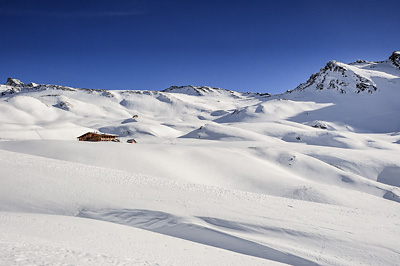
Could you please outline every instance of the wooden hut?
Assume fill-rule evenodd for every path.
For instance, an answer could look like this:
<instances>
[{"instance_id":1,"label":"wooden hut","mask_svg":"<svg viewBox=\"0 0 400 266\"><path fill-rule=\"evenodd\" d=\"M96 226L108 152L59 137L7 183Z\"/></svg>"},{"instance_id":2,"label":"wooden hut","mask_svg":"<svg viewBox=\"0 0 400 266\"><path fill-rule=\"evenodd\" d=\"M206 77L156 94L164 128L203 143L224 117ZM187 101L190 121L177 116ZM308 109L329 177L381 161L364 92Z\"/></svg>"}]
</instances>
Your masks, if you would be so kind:
<instances>
[{"instance_id":1,"label":"wooden hut","mask_svg":"<svg viewBox=\"0 0 400 266\"><path fill-rule=\"evenodd\" d=\"M110 141L119 142L119 136L117 135L100 133L90 132L88 132L76 138L80 141L89 141L93 142L106 141Z\"/></svg>"}]
</instances>

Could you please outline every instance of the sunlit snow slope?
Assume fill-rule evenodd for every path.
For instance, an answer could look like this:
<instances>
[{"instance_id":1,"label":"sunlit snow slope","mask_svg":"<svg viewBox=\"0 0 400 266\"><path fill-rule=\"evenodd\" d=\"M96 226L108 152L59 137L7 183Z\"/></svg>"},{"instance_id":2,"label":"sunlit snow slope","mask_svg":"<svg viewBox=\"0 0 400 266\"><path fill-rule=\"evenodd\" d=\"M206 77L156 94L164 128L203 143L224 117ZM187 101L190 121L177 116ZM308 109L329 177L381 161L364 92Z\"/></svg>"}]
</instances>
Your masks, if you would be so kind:
<instances>
[{"instance_id":1,"label":"sunlit snow slope","mask_svg":"<svg viewBox=\"0 0 400 266\"><path fill-rule=\"evenodd\" d=\"M105 265L400 265L400 104L400 53L395 51L388 60L379 62L358 61L348 64L332 61L296 88L279 95L235 92L217 88L192 86L172 87L163 91L125 91L80 89L54 85L25 84L11 77L0 89L0 265L39 265L46 264ZM79 142L75 138L89 131L118 134L122 143L101 143ZM136 139L137 144L125 143L130 138Z\"/></svg>"}]
</instances>

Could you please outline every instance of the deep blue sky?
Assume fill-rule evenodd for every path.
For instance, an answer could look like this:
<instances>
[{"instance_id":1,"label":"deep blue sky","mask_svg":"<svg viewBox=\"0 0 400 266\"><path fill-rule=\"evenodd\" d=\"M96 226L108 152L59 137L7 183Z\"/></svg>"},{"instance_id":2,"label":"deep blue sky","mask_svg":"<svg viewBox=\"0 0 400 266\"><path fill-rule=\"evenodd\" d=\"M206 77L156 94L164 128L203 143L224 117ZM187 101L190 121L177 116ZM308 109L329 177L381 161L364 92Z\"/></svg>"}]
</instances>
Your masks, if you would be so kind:
<instances>
[{"instance_id":1,"label":"deep blue sky","mask_svg":"<svg viewBox=\"0 0 400 266\"><path fill-rule=\"evenodd\" d=\"M250 0L211 1L205 0L68 0L0 0L0 83L4 83L8 77L18 78L27 83L31 82L101 89L161 90L173 85L205 85L240 91L266 92L275 93L292 89L322 67L330 60L349 62L361 59L373 61L387 59L394 50L400 50L400 1L370 0L359 1L323 0L286 1Z\"/></svg>"}]
</instances>

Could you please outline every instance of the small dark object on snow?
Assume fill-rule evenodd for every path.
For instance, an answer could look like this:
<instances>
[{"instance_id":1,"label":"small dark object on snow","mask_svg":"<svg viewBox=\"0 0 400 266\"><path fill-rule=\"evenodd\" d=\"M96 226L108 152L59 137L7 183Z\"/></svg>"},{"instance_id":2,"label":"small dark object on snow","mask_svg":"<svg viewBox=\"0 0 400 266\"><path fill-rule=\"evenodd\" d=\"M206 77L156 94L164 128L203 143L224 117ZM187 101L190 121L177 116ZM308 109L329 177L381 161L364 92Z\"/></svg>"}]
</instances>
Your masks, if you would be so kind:
<instances>
[{"instance_id":1,"label":"small dark object on snow","mask_svg":"<svg viewBox=\"0 0 400 266\"><path fill-rule=\"evenodd\" d=\"M80 141L87 141L94 142L107 141L120 142L119 137L118 135L107 134L91 132L88 132L76 138Z\"/></svg>"}]
</instances>

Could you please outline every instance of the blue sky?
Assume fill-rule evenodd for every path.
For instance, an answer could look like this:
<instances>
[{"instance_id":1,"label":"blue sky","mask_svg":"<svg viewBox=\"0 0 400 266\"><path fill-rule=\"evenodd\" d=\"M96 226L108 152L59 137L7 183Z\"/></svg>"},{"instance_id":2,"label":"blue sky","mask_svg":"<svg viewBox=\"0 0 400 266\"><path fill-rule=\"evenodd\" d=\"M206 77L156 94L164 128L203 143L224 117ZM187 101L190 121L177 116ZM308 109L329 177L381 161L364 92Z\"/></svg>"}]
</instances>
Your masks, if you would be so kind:
<instances>
[{"instance_id":1,"label":"blue sky","mask_svg":"<svg viewBox=\"0 0 400 266\"><path fill-rule=\"evenodd\" d=\"M173 85L204 85L240 91L279 93L295 87L321 68L331 59L347 63L360 59L373 61L387 59L394 50L400 50L399 17L400 1L306 0L302 1L234 0L229 1L167 0L68 0L0 0L0 82L4 83L8 77L15 77L26 83L31 82L100 89L162 90Z\"/></svg>"}]
</instances>

